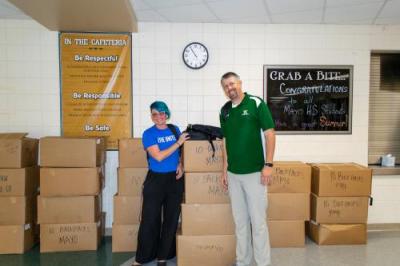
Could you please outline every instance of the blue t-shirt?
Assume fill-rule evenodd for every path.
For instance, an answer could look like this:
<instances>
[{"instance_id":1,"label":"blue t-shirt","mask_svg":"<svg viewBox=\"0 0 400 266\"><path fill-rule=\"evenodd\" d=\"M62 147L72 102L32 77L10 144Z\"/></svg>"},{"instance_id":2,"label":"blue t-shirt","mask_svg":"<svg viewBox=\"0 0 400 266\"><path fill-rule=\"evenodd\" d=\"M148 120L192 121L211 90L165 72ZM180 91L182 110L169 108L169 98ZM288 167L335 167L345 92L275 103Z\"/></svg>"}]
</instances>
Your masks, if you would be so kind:
<instances>
[{"instance_id":1,"label":"blue t-shirt","mask_svg":"<svg viewBox=\"0 0 400 266\"><path fill-rule=\"evenodd\" d=\"M172 131L168 128L164 129L158 129L155 125L144 131L142 138L143 145L145 150L147 151L147 148L154 145L158 145L160 151L167 149L174 144L177 140L174 135ZM148 159L149 165L149 169L155 172L164 173L169 172L176 171L179 163L179 148L177 150L160 162L156 161L149 153ZM175 126L177 132L180 137L181 134L179 128Z\"/></svg>"}]
</instances>

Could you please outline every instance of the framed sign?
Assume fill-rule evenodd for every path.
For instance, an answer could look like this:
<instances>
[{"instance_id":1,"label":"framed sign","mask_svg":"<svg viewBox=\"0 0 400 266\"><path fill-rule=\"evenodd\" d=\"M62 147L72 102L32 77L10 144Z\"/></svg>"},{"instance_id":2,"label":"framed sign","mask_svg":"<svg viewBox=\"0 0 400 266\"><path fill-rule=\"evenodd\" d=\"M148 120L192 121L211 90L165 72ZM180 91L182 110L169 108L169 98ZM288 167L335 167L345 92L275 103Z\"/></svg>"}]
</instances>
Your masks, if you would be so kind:
<instances>
[{"instance_id":1,"label":"framed sign","mask_svg":"<svg viewBox=\"0 0 400 266\"><path fill-rule=\"evenodd\" d=\"M351 134L352 110L352 90L353 66L304 66L286 65L282 66L272 65L264 65L264 97L272 113L275 123L277 133L282 134Z\"/></svg>"},{"instance_id":2,"label":"framed sign","mask_svg":"<svg viewBox=\"0 0 400 266\"><path fill-rule=\"evenodd\" d=\"M61 106L61 130L63 136L87 136L106 137L108 150L118 149L118 139L132 137L132 99L131 44L131 34L83 33L59 33L60 57Z\"/></svg>"}]
</instances>

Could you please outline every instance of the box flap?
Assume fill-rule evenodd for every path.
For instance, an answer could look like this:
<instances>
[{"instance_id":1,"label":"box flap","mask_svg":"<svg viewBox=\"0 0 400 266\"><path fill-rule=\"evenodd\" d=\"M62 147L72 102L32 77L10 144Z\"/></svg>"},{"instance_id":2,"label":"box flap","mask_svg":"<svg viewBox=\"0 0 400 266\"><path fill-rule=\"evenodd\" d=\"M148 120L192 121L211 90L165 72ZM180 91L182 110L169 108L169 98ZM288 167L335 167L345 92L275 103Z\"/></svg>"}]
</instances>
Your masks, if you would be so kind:
<instances>
[{"instance_id":1,"label":"box flap","mask_svg":"<svg viewBox=\"0 0 400 266\"><path fill-rule=\"evenodd\" d=\"M92 139L96 141L96 143L99 143L104 142L104 137L90 136L46 136L41 138L42 139Z\"/></svg>"},{"instance_id":2,"label":"box flap","mask_svg":"<svg viewBox=\"0 0 400 266\"><path fill-rule=\"evenodd\" d=\"M0 133L0 139L21 139L28 135L28 133Z\"/></svg>"},{"instance_id":3,"label":"box flap","mask_svg":"<svg viewBox=\"0 0 400 266\"><path fill-rule=\"evenodd\" d=\"M304 165L302 164L308 165L301 161L274 161L273 163L277 165L280 164L285 165L289 164L293 164L297 165L300 164Z\"/></svg>"},{"instance_id":4,"label":"box flap","mask_svg":"<svg viewBox=\"0 0 400 266\"><path fill-rule=\"evenodd\" d=\"M301 161L273 161L274 167L302 167L311 168L311 165L305 163Z\"/></svg>"},{"instance_id":5,"label":"box flap","mask_svg":"<svg viewBox=\"0 0 400 266\"><path fill-rule=\"evenodd\" d=\"M349 163L324 163L312 164L312 166L321 169L325 169L331 171L335 171L342 170L340 171L353 170L365 170L368 168L366 167L353 162Z\"/></svg>"}]
</instances>

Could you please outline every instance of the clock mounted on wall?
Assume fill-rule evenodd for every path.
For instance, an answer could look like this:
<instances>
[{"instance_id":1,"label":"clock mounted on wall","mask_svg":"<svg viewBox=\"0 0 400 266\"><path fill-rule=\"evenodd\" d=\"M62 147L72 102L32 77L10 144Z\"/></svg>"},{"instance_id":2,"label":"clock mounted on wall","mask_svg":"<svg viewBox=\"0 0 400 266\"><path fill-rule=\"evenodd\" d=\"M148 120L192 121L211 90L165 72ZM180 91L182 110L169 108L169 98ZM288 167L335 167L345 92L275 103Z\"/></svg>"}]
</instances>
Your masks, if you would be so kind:
<instances>
[{"instance_id":1,"label":"clock mounted on wall","mask_svg":"<svg viewBox=\"0 0 400 266\"><path fill-rule=\"evenodd\" d=\"M184 49L182 55L183 60L186 66L187 66L192 69L199 69L203 67L207 64L209 58L209 54L207 49L206 46L198 42L190 42Z\"/></svg>"}]
</instances>

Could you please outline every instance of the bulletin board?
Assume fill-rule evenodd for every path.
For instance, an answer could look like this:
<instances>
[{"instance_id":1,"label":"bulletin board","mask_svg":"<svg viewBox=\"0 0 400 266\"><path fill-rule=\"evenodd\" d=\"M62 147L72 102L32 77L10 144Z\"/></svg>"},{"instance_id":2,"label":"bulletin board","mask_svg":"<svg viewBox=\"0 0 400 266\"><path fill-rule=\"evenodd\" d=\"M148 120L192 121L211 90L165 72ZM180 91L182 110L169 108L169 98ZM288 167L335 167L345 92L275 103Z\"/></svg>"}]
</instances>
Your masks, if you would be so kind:
<instances>
[{"instance_id":1,"label":"bulletin board","mask_svg":"<svg viewBox=\"0 0 400 266\"><path fill-rule=\"evenodd\" d=\"M97 33L64 33L59 33L61 105L61 131L63 136L88 136L105 137L107 141L107 149L113 150L118 148L118 139L132 137L132 87L131 54L131 34Z\"/></svg>"},{"instance_id":2,"label":"bulletin board","mask_svg":"<svg viewBox=\"0 0 400 266\"><path fill-rule=\"evenodd\" d=\"M264 65L264 97L272 113L276 128L277 134L351 134L352 130L352 92L353 66L336 65L332 66L276 65Z\"/></svg>"}]
</instances>

